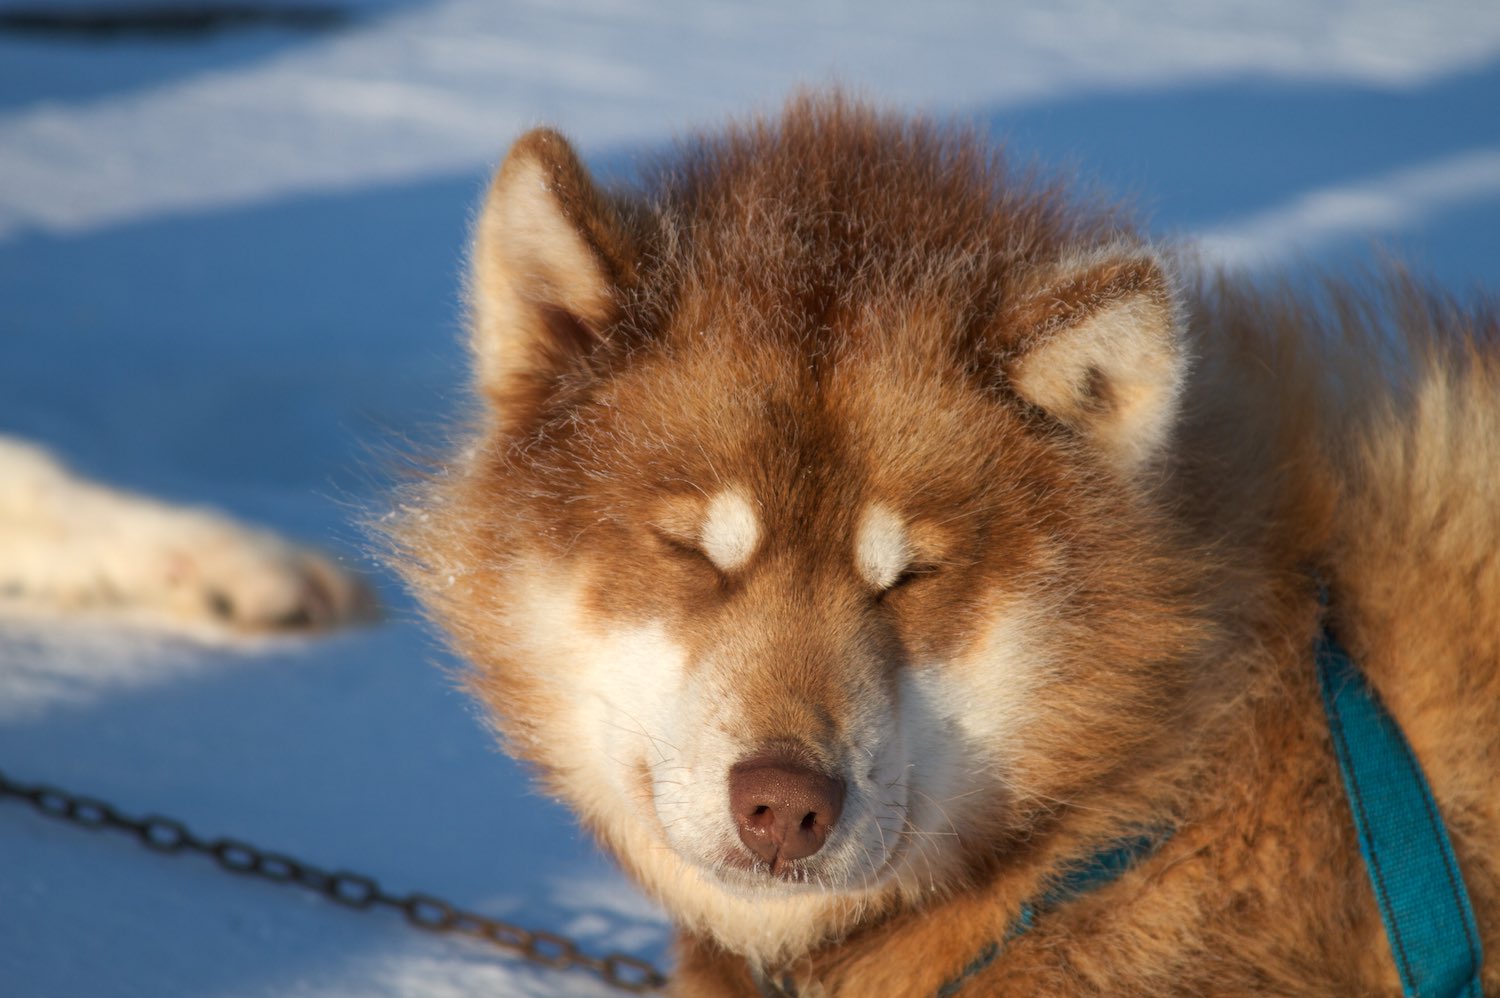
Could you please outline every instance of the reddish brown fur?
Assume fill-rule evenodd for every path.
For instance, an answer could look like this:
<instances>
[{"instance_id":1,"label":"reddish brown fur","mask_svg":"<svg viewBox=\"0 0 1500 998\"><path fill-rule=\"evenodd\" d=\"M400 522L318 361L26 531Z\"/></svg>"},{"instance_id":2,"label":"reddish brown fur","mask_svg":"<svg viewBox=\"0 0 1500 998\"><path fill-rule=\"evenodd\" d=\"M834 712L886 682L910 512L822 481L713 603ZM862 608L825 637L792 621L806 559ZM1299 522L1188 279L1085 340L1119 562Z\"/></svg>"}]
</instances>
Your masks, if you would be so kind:
<instances>
[{"instance_id":1,"label":"reddish brown fur","mask_svg":"<svg viewBox=\"0 0 1500 998\"><path fill-rule=\"evenodd\" d=\"M1054 599L1052 693L1032 701L1016 767L1026 780L973 807L938 890L918 902L894 889L828 905L815 939L777 962L800 981L846 995L931 993L998 935L1051 868L1130 828L1167 824L1179 829L1164 849L1113 885L1046 918L968 986L965 994L1343 994L1399 991L1347 814L1311 672L1316 572L1333 584L1336 624L1409 735L1447 816L1489 951L1500 952L1500 532L1493 513L1500 451L1500 362L1493 316L1452 306L1395 277L1375 282L1367 295L1336 285L1321 300L1212 278L1179 293L1193 319L1183 337L1197 359L1171 453L1137 475L1109 464L1080 425L1052 418L1017 391L1009 372L1038 343L1135 294L1165 301L1173 291L1120 214L1008 169L971 133L882 115L840 98L801 97L777 121L753 121L691 143L650 175L643 194L599 195L556 136L532 135L513 154L553 163L554 193L590 248L609 293L607 307L574 309L563 348L549 340L479 387L506 414L485 420L463 456L418 490L397 538L408 579L475 668L470 681L510 743L652 890L647 862L575 790L569 738L547 726L567 692L522 666L526 645L506 608L534 563L563 564L583 582L591 611L610 621L666 621L690 648L740 656L764 737L803 731L814 746L858 697L891 696L900 669L964 654L978 627L1022 585ZM869 500L900 501L930 572L877 599L847 565L853 518ZM765 519L752 570L726 577L680 543L702 495L730 483L748 487ZM695 922L682 933L676 988L682 994L755 994L745 961ZM1401 365L1371 358L1382 339L1401 343ZM1116 254L1080 273L1065 268L1087 253ZM1490 960L1486 986L1500 990L1500 962ZM1106 384L1093 404L1108 419Z\"/></svg>"}]
</instances>

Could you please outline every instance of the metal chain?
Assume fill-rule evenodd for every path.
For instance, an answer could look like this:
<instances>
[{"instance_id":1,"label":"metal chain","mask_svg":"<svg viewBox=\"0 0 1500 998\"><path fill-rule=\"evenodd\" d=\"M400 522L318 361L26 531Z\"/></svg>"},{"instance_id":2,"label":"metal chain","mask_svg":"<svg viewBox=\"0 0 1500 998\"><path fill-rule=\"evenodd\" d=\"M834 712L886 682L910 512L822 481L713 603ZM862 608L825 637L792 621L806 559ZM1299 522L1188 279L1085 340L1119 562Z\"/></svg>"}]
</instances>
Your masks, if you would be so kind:
<instances>
[{"instance_id":1,"label":"metal chain","mask_svg":"<svg viewBox=\"0 0 1500 998\"><path fill-rule=\"evenodd\" d=\"M591 956L570 939L547 931L531 930L460 909L446 900L417 892L401 896L389 893L372 877L347 871L329 872L292 857L262 850L242 841L226 838L204 840L178 821L155 814L133 818L101 800L70 793L52 786L18 783L0 772L0 795L24 799L43 814L92 829L110 829L133 834L147 849L168 854L195 852L210 857L228 872L306 888L346 907L361 910L382 906L400 911L412 926L428 931L459 934L486 941L542 965L556 969L579 968L592 972L614 988L640 993L664 988L667 978L650 963L622 953Z\"/></svg>"}]
</instances>

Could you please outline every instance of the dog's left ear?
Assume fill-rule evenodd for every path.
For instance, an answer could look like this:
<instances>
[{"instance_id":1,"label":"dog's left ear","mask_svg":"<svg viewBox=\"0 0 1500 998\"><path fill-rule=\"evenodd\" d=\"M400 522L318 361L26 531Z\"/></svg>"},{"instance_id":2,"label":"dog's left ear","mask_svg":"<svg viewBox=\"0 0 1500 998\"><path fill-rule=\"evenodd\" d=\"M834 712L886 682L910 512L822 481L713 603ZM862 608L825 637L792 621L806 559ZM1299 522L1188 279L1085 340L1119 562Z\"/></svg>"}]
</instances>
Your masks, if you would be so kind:
<instances>
[{"instance_id":1,"label":"dog's left ear","mask_svg":"<svg viewBox=\"0 0 1500 998\"><path fill-rule=\"evenodd\" d=\"M475 227L469 283L473 350L479 386L503 426L513 431L525 428L553 388L557 377L581 359L619 316L621 292L634 276L635 252L626 227L615 206L599 192L566 139L554 131L540 127L517 139L495 177Z\"/></svg>"},{"instance_id":2,"label":"dog's left ear","mask_svg":"<svg viewBox=\"0 0 1500 998\"><path fill-rule=\"evenodd\" d=\"M1182 336L1182 308L1164 263L1149 250L1123 246L1064 261L1046 272L1037 289L1025 294L1010 316L1010 326L1019 336L1019 348L1007 366L1013 387L1025 399L1085 436L1109 462L1129 476L1147 467L1164 451L1174 424L1187 367Z\"/></svg>"}]
</instances>

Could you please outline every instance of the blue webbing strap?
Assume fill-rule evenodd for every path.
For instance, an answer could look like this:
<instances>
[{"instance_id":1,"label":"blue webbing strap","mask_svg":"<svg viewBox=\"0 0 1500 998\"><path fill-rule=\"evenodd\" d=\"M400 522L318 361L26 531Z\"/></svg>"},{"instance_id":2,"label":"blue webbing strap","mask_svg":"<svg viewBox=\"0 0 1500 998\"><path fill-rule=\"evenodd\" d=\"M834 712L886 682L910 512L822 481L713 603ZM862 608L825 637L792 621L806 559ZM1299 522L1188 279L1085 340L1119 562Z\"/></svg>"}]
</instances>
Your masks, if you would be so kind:
<instances>
[{"instance_id":1,"label":"blue webbing strap","mask_svg":"<svg viewBox=\"0 0 1500 998\"><path fill-rule=\"evenodd\" d=\"M1005 937L1007 942L1031 929L1038 916L1060 907L1076 898L1112 883L1140 860L1156 851L1171 835L1170 829L1155 833L1117 840L1101 849L1084 865L1066 869L1037 900L1025 902L1018 915L1012 922Z\"/></svg>"},{"instance_id":2,"label":"blue webbing strap","mask_svg":"<svg viewBox=\"0 0 1500 998\"><path fill-rule=\"evenodd\" d=\"M1050 885L1040 898L1024 903L1016 918L1012 921L1002 942L991 943L953 978L945 982L936 993L936 998L951 998L975 975L986 968L1002 952L1003 946L1031 929L1039 917L1083 895L1111 884L1139 861L1157 850L1171 835L1170 830L1115 841L1098 851L1083 865L1066 869Z\"/></svg>"},{"instance_id":3,"label":"blue webbing strap","mask_svg":"<svg viewBox=\"0 0 1500 998\"><path fill-rule=\"evenodd\" d=\"M934 998L951 998L959 993L971 979L990 965L1004 949L1005 944L1031 929L1037 918L1080 896L1111 884L1139 861L1152 853L1171 836L1170 830L1118 840L1107 845L1082 864L1062 871L1039 898L1026 902L1011 923L1003 940L986 944L972 961L937 989ZM798 998L797 986L788 974L779 979L752 966L752 977L763 998Z\"/></svg>"},{"instance_id":4,"label":"blue webbing strap","mask_svg":"<svg viewBox=\"0 0 1500 998\"><path fill-rule=\"evenodd\" d=\"M1358 834L1361 849L1405 992L1411 998L1482 998L1480 938L1461 874L1430 788L1401 731L1339 643L1325 629L1316 652L1319 682L1335 751Z\"/></svg>"}]
</instances>

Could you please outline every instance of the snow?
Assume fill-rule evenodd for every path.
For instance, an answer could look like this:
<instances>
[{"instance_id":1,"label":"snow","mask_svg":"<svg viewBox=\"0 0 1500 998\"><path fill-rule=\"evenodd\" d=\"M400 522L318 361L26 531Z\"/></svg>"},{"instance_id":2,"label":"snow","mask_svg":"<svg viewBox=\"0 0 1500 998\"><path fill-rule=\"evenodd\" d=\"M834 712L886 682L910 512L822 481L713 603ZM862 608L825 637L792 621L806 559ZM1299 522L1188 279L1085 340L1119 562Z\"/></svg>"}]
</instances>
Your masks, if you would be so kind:
<instances>
[{"instance_id":1,"label":"snow","mask_svg":"<svg viewBox=\"0 0 1500 998\"><path fill-rule=\"evenodd\" d=\"M1318 250L1352 232L1379 230L1397 231L1421 224L1424 220L1480 202L1500 200L1500 146L1463 152L1391 171L1366 180L1358 179L1330 187L1311 190L1276 208L1249 217L1220 231L1211 229L1200 234L1199 241L1205 252L1225 263L1240 266L1266 266L1294 248L1303 254Z\"/></svg>"},{"instance_id":2,"label":"snow","mask_svg":"<svg viewBox=\"0 0 1500 998\"><path fill-rule=\"evenodd\" d=\"M618 948L665 960L666 922L495 746L409 602L370 558L354 520L377 507L388 452L431 438L463 396L458 286L468 216L489 169L518 130L545 120L569 130L598 171L616 177L683 128L775 102L796 83L835 80L892 102L980 121L1018 156L1057 165L1143 206L1163 236L1201 236L1205 252L1244 266L1356 266L1390 247L1450 285L1493 283L1500 258L1500 4L1458 2L1039 0L1003 5L672 1L644 8L611 0L495 4L482 0L395 1L354 7L352 28L311 34L265 28L190 39L87 41L0 34L0 428L47 442L89 473L169 497L213 503L314 542L374 575L391 612L382 626L320 640L208 644L77 622L0 627L0 771L179 817L205 835L229 835L540 928L580 933L594 952ZM410 931L391 915L357 915L297 891L225 876L203 860L155 856L120 836L71 829L0 799L0 992L26 996L392 996L608 994L587 976L535 969L479 947Z\"/></svg>"},{"instance_id":3,"label":"snow","mask_svg":"<svg viewBox=\"0 0 1500 998\"><path fill-rule=\"evenodd\" d=\"M473 0L448 0L396 10L355 30L221 70L207 69L144 88L82 101L37 101L0 117L0 233L30 228L74 232L145 217L469 169L498 155L505 136L543 119L580 135L589 150L654 139L689 122L772 100L800 81L837 77L891 100L935 106L1012 105L1090 91L1183 84L1245 75L1409 89L1464 68L1487 65L1500 47L1500 6L1480 3L1196 3L1120 4L1097 0L1009 5L834 3L813 9L800 0L756 4L676 0L649 8L603 0L486 4Z\"/></svg>"}]
</instances>

